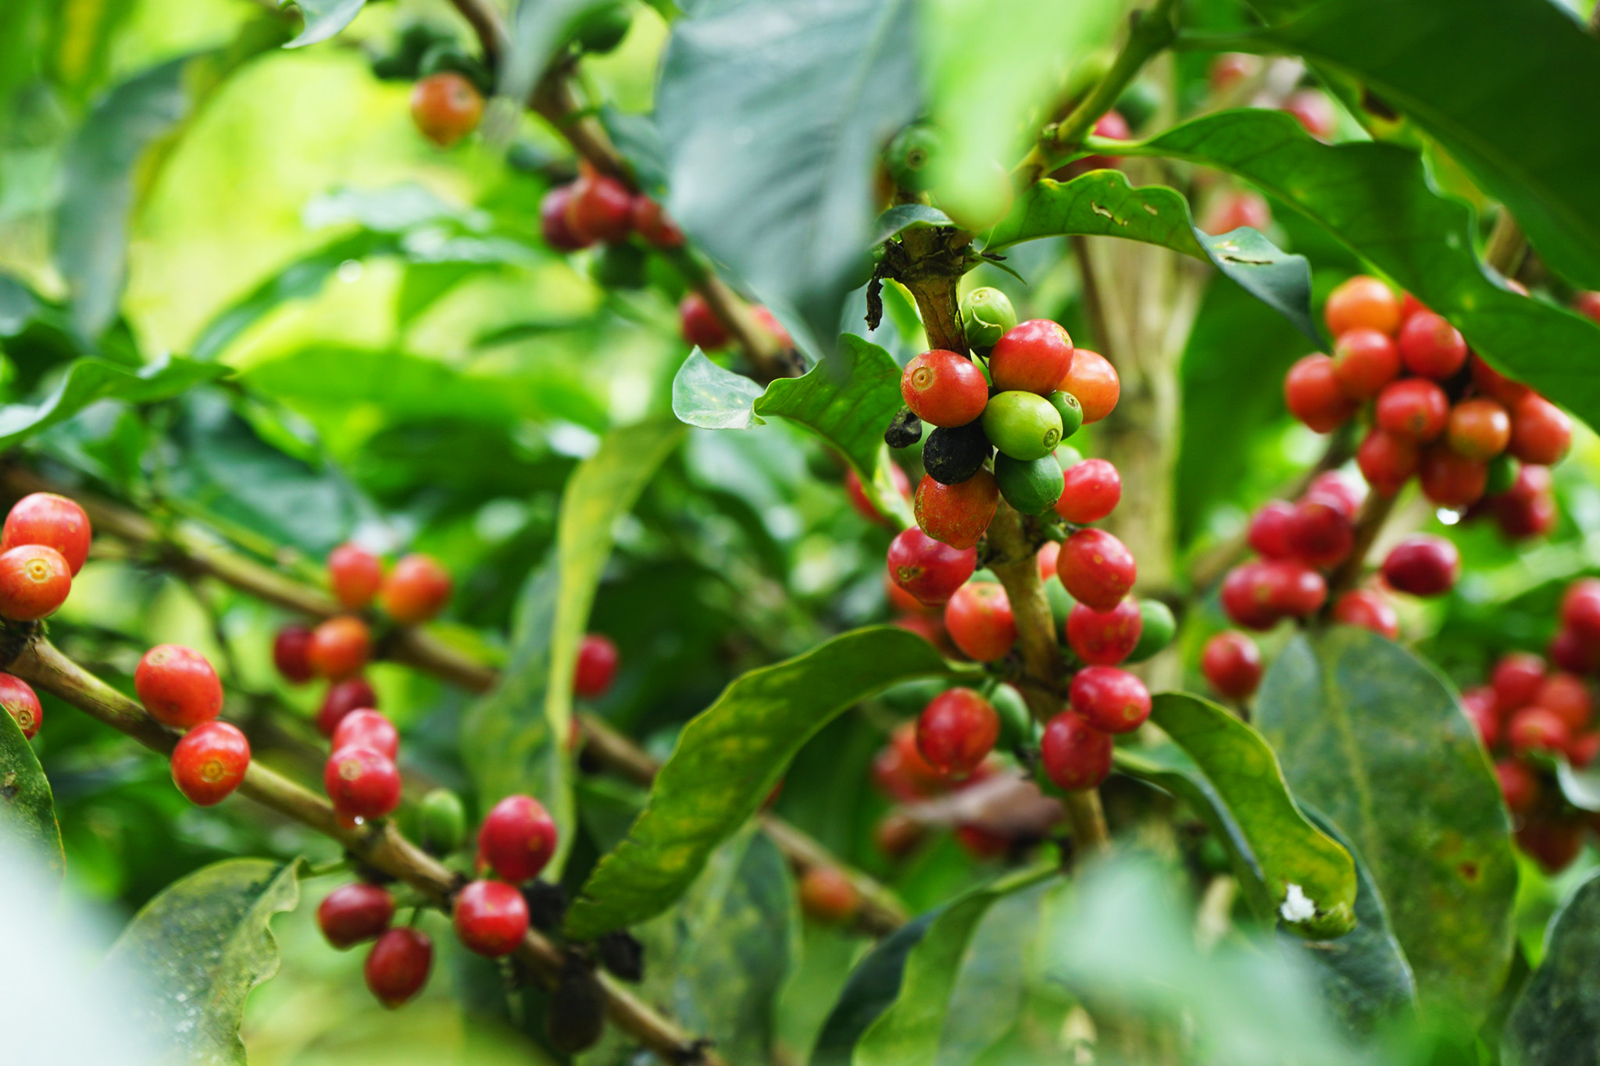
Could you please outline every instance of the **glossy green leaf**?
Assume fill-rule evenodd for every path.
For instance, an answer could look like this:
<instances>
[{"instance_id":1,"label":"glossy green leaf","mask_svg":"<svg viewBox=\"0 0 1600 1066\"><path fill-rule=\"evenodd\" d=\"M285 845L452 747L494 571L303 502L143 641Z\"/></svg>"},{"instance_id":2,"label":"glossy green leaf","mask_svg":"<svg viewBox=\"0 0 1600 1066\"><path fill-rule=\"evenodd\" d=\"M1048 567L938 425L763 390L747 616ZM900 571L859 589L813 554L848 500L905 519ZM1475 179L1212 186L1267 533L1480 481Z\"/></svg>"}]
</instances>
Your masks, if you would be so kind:
<instances>
[{"instance_id":1,"label":"glossy green leaf","mask_svg":"<svg viewBox=\"0 0 1600 1066\"><path fill-rule=\"evenodd\" d=\"M304 27L301 33L284 46L288 48L302 47L323 41L337 34L352 22L362 9L365 0L294 0L294 4L299 10L304 20Z\"/></svg>"},{"instance_id":2,"label":"glossy green leaf","mask_svg":"<svg viewBox=\"0 0 1600 1066\"><path fill-rule=\"evenodd\" d=\"M1357 884L1354 862L1348 852L1308 820L1299 810L1272 749L1256 730L1212 702L1184 693L1157 693L1150 719L1171 737L1176 747L1117 749L1117 768L1181 796L1221 833L1243 875L1242 880L1259 913L1276 919L1303 936L1325 939L1347 933L1353 924Z\"/></svg>"},{"instance_id":3,"label":"glossy green leaf","mask_svg":"<svg viewBox=\"0 0 1600 1066\"><path fill-rule=\"evenodd\" d=\"M697 347L690 354L674 377L672 388L672 407L674 415L685 424L705 429L747 429L766 422L754 413L753 404L764 394L761 386L749 378L722 367L712 361Z\"/></svg>"},{"instance_id":4,"label":"glossy green leaf","mask_svg":"<svg viewBox=\"0 0 1600 1066\"><path fill-rule=\"evenodd\" d=\"M878 216L869 244L878 245L896 236L907 229L917 225L940 226L955 225L943 211L925 204L910 203L893 206Z\"/></svg>"},{"instance_id":5,"label":"glossy green leaf","mask_svg":"<svg viewBox=\"0 0 1600 1066\"><path fill-rule=\"evenodd\" d=\"M1455 325L1477 352L1503 371L1558 400L1591 425L1600 425L1600 377L1591 369L1600 363L1600 328L1575 313L1509 291L1493 281L1473 250L1474 228L1469 207L1434 192L1414 151L1373 141L1326 145L1310 137L1293 117L1274 111L1250 109L1224 112L1191 121L1150 140L1130 151L1181 158L1234 172L1299 211Z\"/></svg>"},{"instance_id":6,"label":"glossy green leaf","mask_svg":"<svg viewBox=\"0 0 1600 1066\"><path fill-rule=\"evenodd\" d=\"M568 40L582 18L589 13L607 5L612 0L518 0L510 22L510 51L500 73L496 93L515 101L526 100L561 45Z\"/></svg>"},{"instance_id":7,"label":"glossy green leaf","mask_svg":"<svg viewBox=\"0 0 1600 1066\"><path fill-rule=\"evenodd\" d=\"M1164 186L1132 187L1119 169L1094 170L1064 183L1043 178L1019 196L1010 214L992 230L985 249L997 250L1019 242L1051 236L1076 235L1114 236L1157 245L1215 264L1223 274L1275 310L1315 343L1322 341L1311 312L1311 276L1307 258L1283 252L1257 231L1244 227L1213 237L1194 225L1186 199L1175 190Z\"/></svg>"},{"instance_id":8,"label":"glossy green leaf","mask_svg":"<svg viewBox=\"0 0 1600 1066\"><path fill-rule=\"evenodd\" d=\"M1581 884L1551 922L1546 939L1546 952L1511 1012L1502 1037L1501 1054L1505 1066L1576 1066L1595 1062L1600 1043L1600 974L1594 963L1600 955L1600 877L1592 877Z\"/></svg>"},{"instance_id":9,"label":"glossy green leaf","mask_svg":"<svg viewBox=\"0 0 1600 1066\"><path fill-rule=\"evenodd\" d=\"M1333 627L1314 641L1299 636L1286 647L1267 673L1256 704L1258 726L1277 752L1294 794L1319 809L1359 852L1383 898L1394 933L1412 967L1423 1004L1448 1004L1476 1016L1486 1009L1505 974L1512 947L1512 901L1516 875L1506 814L1483 749L1451 690L1434 671L1399 646L1357 627Z\"/></svg>"},{"instance_id":10,"label":"glossy green leaf","mask_svg":"<svg viewBox=\"0 0 1600 1066\"><path fill-rule=\"evenodd\" d=\"M0 830L24 843L36 852L56 875L60 876L64 863L63 846L50 785L28 740L11 715L0 709Z\"/></svg>"},{"instance_id":11,"label":"glossy green leaf","mask_svg":"<svg viewBox=\"0 0 1600 1066\"><path fill-rule=\"evenodd\" d=\"M144 984L128 992L139 997L156 1046L169 1049L175 1062L245 1065L246 1054L238 1032L247 994L278 971L279 951L269 923L275 914L294 909L299 899L299 860L286 865L258 859L234 859L210 865L170 885L141 909L112 948L109 958L129 973L139 974Z\"/></svg>"},{"instance_id":12,"label":"glossy green leaf","mask_svg":"<svg viewBox=\"0 0 1600 1066\"><path fill-rule=\"evenodd\" d=\"M680 897L705 864L713 849L756 812L796 752L839 712L898 681L946 673L949 667L927 641L894 627L872 627L843 634L798 657L747 673L734 681L711 706L684 726L673 752L656 777L647 806L623 843L601 860L567 914L568 934L580 940L654 916Z\"/></svg>"},{"instance_id":13,"label":"glossy green leaf","mask_svg":"<svg viewBox=\"0 0 1600 1066\"><path fill-rule=\"evenodd\" d=\"M944 909L940 908L918 916L882 940L853 969L823 1025L809 1059L810 1066L850 1066L854 1049L861 1037L894 1002L903 983L904 970L908 957Z\"/></svg>"},{"instance_id":14,"label":"glossy green leaf","mask_svg":"<svg viewBox=\"0 0 1600 1066\"><path fill-rule=\"evenodd\" d=\"M93 403L108 399L131 403L148 403L176 396L201 383L218 379L232 372L227 368L176 358L162 359L136 371L95 358L83 358L74 362L51 394L37 404L20 403L0 406L0 448L10 447L47 428L65 421Z\"/></svg>"}]
</instances>

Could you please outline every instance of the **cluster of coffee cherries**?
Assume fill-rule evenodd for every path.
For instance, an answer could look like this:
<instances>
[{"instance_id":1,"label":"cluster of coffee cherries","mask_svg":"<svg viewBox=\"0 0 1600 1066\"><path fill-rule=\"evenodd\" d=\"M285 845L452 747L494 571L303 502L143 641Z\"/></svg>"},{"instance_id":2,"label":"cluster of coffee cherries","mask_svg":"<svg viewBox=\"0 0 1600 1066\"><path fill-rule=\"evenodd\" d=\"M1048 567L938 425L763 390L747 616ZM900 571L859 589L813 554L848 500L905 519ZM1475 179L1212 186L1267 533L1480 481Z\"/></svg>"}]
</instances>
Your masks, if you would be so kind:
<instances>
[{"instance_id":1,"label":"cluster of coffee cherries","mask_svg":"<svg viewBox=\"0 0 1600 1066\"><path fill-rule=\"evenodd\" d=\"M1464 511L1483 501L1508 535L1525 536L1547 531L1555 518L1547 467L1559 461L1571 447L1571 422L1562 411L1529 387L1505 378L1469 349L1462 335L1444 318L1428 310L1409 295L1398 296L1380 279L1358 274L1330 293L1324 315L1335 341L1332 356L1312 353L1295 363L1286 376L1284 390L1289 410L1316 433L1331 433L1364 411L1370 424L1355 454L1361 472L1375 492L1392 497L1415 475L1426 498L1441 507Z\"/></svg>"},{"instance_id":2,"label":"cluster of coffee cherries","mask_svg":"<svg viewBox=\"0 0 1600 1066\"><path fill-rule=\"evenodd\" d=\"M915 804L969 788L1003 771L999 756L990 754L1019 714L1026 721L1027 711L1016 691L1007 685L996 686L987 697L970 688L954 688L935 697L917 720L900 722L874 757L872 775L875 786L894 804ZM889 858L901 858L915 849L925 837L925 828L896 809L882 817L875 830L875 844ZM975 824L956 824L954 836L963 849L978 858L989 858L1008 851L1011 841ZM957 759L971 765L965 772L941 771L922 753L922 719L929 719L928 733L936 754L943 756L953 751Z\"/></svg>"}]
</instances>

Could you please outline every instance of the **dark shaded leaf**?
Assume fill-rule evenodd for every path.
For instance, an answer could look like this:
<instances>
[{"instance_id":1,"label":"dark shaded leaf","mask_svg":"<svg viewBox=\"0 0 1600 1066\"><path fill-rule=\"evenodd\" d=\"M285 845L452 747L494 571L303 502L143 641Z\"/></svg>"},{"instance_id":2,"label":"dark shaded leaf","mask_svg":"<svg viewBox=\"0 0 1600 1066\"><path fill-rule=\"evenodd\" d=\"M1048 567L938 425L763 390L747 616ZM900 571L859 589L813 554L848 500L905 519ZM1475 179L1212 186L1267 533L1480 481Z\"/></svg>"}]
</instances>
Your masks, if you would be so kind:
<instances>
[{"instance_id":1,"label":"dark shaded leaf","mask_svg":"<svg viewBox=\"0 0 1600 1066\"><path fill-rule=\"evenodd\" d=\"M10 447L45 429L63 422L97 401L112 399L128 403L150 403L178 395L199 384L226 376L232 372L229 368L174 358L160 360L135 372L98 359L84 358L76 361L69 367L64 378L48 397L37 404L11 404L0 407L0 448Z\"/></svg>"},{"instance_id":2,"label":"dark shaded leaf","mask_svg":"<svg viewBox=\"0 0 1600 1066\"><path fill-rule=\"evenodd\" d=\"M1600 972L1596 971L1595 960L1600 953L1600 876L1584 881L1552 921L1547 936L1545 957L1532 975L1508 1019L1501 1043L1501 1054L1506 1066L1579 1066L1600 1061Z\"/></svg>"},{"instance_id":3,"label":"dark shaded leaf","mask_svg":"<svg viewBox=\"0 0 1600 1066\"><path fill-rule=\"evenodd\" d=\"M955 225L941 210L925 204L911 203L897 205L888 209L877 217L869 244L874 246L885 242L914 225L950 226Z\"/></svg>"},{"instance_id":4,"label":"dark shaded leaf","mask_svg":"<svg viewBox=\"0 0 1600 1066\"><path fill-rule=\"evenodd\" d=\"M0 709L0 829L29 847L58 876L62 873L64 861L62 842L50 785L27 738L11 715Z\"/></svg>"},{"instance_id":5,"label":"dark shaded leaf","mask_svg":"<svg viewBox=\"0 0 1600 1066\"><path fill-rule=\"evenodd\" d=\"M920 915L884 939L855 967L823 1025L809 1060L810 1066L850 1066L854 1049L861 1037L895 1000L901 987L907 958L926 933L928 928L943 912L941 908Z\"/></svg>"}]
</instances>

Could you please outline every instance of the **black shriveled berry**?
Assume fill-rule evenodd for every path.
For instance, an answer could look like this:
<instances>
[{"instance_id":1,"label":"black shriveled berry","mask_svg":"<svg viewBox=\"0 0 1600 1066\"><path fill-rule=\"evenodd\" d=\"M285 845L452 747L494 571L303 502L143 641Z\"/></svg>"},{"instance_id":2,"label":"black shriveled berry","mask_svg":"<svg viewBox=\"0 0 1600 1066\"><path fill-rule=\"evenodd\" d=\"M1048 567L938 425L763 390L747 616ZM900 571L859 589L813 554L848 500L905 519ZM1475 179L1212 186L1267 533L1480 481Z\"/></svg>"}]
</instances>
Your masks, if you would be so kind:
<instances>
[{"instance_id":1,"label":"black shriveled berry","mask_svg":"<svg viewBox=\"0 0 1600 1066\"><path fill-rule=\"evenodd\" d=\"M603 986L588 968L575 960L569 962L548 1004L546 1019L547 1031L551 1046L562 1055L576 1054L593 1046L602 1037L605 1018L606 996Z\"/></svg>"},{"instance_id":2,"label":"black shriveled berry","mask_svg":"<svg viewBox=\"0 0 1600 1066\"><path fill-rule=\"evenodd\" d=\"M924 446L922 459L925 471L935 481L948 485L960 484L970 479L981 469L991 453L991 446L979 420L954 428L936 428L930 434Z\"/></svg>"},{"instance_id":3,"label":"black shriveled berry","mask_svg":"<svg viewBox=\"0 0 1600 1066\"><path fill-rule=\"evenodd\" d=\"M568 902L564 889L559 885L533 879L523 886L522 892L529 914L529 923L533 928L548 932L560 929Z\"/></svg>"},{"instance_id":4,"label":"black shriveled berry","mask_svg":"<svg viewBox=\"0 0 1600 1066\"><path fill-rule=\"evenodd\" d=\"M618 930L601 936L596 944L601 964L615 976L625 981L636 983L643 979L644 967L644 947L637 939L625 931Z\"/></svg>"},{"instance_id":5,"label":"black shriveled berry","mask_svg":"<svg viewBox=\"0 0 1600 1066\"><path fill-rule=\"evenodd\" d=\"M898 449L911 446L921 439L922 431L921 421L908 407L902 406L885 431L884 438L889 447Z\"/></svg>"}]
</instances>

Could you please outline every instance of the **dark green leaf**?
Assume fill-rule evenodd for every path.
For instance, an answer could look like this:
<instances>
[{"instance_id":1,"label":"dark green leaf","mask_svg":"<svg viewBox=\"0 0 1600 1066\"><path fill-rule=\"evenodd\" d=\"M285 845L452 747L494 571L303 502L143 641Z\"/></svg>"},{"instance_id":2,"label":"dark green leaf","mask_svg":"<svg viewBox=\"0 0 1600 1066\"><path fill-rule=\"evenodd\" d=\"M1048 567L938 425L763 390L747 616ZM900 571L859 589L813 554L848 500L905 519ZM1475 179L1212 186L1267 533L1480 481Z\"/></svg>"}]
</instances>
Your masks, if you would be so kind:
<instances>
[{"instance_id":1,"label":"dark green leaf","mask_svg":"<svg viewBox=\"0 0 1600 1066\"><path fill-rule=\"evenodd\" d=\"M1270 669L1257 699L1258 726L1275 748L1294 793L1321 811L1361 855L1384 900L1394 932L1412 966L1423 1004L1447 1004L1476 1016L1487 1008L1509 964L1512 942L1512 901L1516 877L1506 813L1483 749L1451 690L1432 670L1398 646L1360 628L1340 626L1313 640L1293 639Z\"/></svg>"},{"instance_id":2,"label":"dark green leaf","mask_svg":"<svg viewBox=\"0 0 1600 1066\"><path fill-rule=\"evenodd\" d=\"M695 347L674 377L672 389L673 414L685 424L705 429L747 429L765 422L754 413L753 405L763 394L762 388L751 379L721 367Z\"/></svg>"},{"instance_id":3,"label":"dark green leaf","mask_svg":"<svg viewBox=\"0 0 1600 1066\"><path fill-rule=\"evenodd\" d=\"M323 41L335 35L351 23L361 11L365 0L293 0L304 18L304 27L301 33L284 46L288 48L302 47Z\"/></svg>"},{"instance_id":4,"label":"dark green leaf","mask_svg":"<svg viewBox=\"0 0 1600 1066\"><path fill-rule=\"evenodd\" d=\"M1600 955L1600 877L1592 877L1583 883L1552 921L1546 940L1546 954L1511 1012L1502 1040L1501 1053L1506 1066L1576 1066L1600 1062L1600 974L1594 963Z\"/></svg>"},{"instance_id":5,"label":"dark green leaf","mask_svg":"<svg viewBox=\"0 0 1600 1066\"><path fill-rule=\"evenodd\" d=\"M861 1037L895 1000L902 985L907 958L926 933L928 928L943 912L941 908L918 916L880 942L853 970L823 1026L809 1060L810 1066L850 1066L854 1049Z\"/></svg>"},{"instance_id":6,"label":"dark green leaf","mask_svg":"<svg viewBox=\"0 0 1600 1066\"><path fill-rule=\"evenodd\" d=\"M799 748L835 716L853 704L900 680L945 673L949 667L927 641L894 627L875 627L843 634L796 658L748 673L734 681L712 705L683 728L673 753L656 777L647 806L623 843L601 861L566 917L569 935L583 939L654 916L678 899L703 867L713 849L755 813Z\"/></svg>"},{"instance_id":7,"label":"dark green leaf","mask_svg":"<svg viewBox=\"0 0 1600 1066\"><path fill-rule=\"evenodd\" d=\"M134 372L99 359L85 358L76 361L69 367L64 378L48 397L37 404L11 404L0 407L0 448L10 447L47 428L65 421L93 403L107 399L131 403L149 403L175 396L198 384L231 374L230 368L204 364L177 358L166 358Z\"/></svg>"},{"instance_id":8,"label":"dark green leaf","mask_svg":"<svg viewBox=\"0 0 1600 1066\"><path fill-rule=\"evenodd\" d=\"M915 225L950 226L955 224L939 209L920 203L895 205L878 216L869 244L874 246L882 243Z\"/></svg>"},{"instance_id":9,"label":"dark green leaf","mask_svg":"<svg viewBox=\"0 0 1600 1066\"><path fill-rule=\"evenodd\" d=\"M64 861L62 842L50 785L27 738L9 714L0 708L0 829L33 849L57 876L62 872Z\"/></svg>"}]
</instances>

